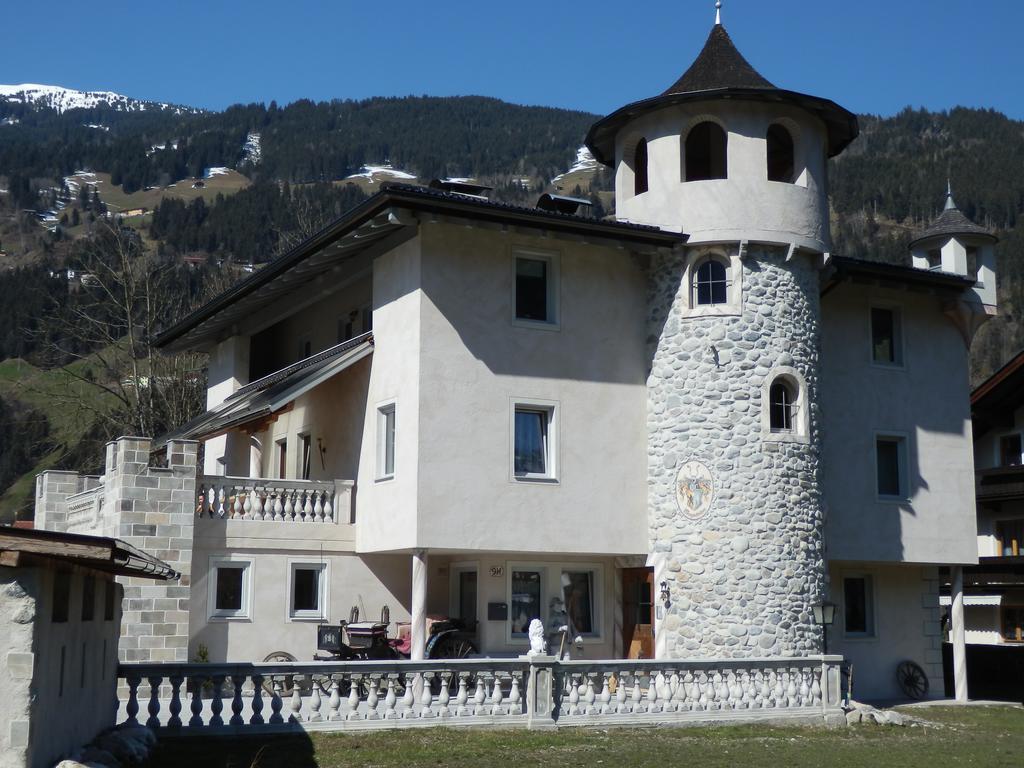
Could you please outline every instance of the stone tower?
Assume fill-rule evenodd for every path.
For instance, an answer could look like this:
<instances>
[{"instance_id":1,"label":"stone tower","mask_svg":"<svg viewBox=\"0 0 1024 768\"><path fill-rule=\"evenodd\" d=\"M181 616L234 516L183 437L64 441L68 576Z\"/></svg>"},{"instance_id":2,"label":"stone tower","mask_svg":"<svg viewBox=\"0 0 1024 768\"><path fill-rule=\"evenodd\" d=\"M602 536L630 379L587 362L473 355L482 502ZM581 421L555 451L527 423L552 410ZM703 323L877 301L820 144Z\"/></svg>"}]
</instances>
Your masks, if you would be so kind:
<instances>
[{"instance_id":1,"label":"stone tower","mask_svg":"<svg viewBox=\"0 0 1024 768\"><path fill-rule=\"evenodd\" d=\"M811 606L825 598L822 506L819 479L818 371L820 327L819 274L830 249L826 164L858 135L857 117L830 101L776 88L743 58L718 20L693 66L662 94L624 107L593 125L586 142L597 159L615 167L617 217L686 234L687 244L673 253L652 259L650 267L648 415L649 533L658 596L656 644L658 657L750 657L820 653L821 630L813 624Z\"/></svg>"}]
</instances>

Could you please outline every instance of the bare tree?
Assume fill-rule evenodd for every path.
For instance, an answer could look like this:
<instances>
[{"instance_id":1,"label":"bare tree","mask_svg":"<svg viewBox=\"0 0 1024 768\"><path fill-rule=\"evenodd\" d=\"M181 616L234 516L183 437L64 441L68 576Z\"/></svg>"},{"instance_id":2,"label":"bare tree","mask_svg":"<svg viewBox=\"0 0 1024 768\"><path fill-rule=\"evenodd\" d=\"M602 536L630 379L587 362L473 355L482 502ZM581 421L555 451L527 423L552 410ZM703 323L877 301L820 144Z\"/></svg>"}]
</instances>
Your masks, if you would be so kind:
<instances>
[{"instance_id":1,"label":"bare tree","mask_svg":"<svg viewBox=\"0 0 1024 768\"><path fill-rule=\"evenodd\" d=\"M139 234L112 222L99 223L90 237L77 244L72 262L79 288L64 306L54 306L43 324L44 346L52 363L62 366L69 385L50 396L89 415L109 437L125 431L150 437L182 424L202 409L202 356L191 354L168 355L155 348L152 342L159 329L188 310L187 268L164 260L145 248Z\"/></svg>"}]
</instances>

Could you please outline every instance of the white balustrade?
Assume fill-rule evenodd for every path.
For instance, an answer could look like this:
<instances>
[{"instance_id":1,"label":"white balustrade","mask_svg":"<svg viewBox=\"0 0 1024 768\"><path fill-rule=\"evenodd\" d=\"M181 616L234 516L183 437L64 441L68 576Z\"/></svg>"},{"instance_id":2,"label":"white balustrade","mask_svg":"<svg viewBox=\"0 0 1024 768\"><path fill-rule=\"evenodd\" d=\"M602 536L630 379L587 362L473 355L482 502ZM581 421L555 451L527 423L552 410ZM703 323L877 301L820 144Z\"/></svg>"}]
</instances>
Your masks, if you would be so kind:
<instances>
[{"instance_id":1,"label":"white balustrade","mask_svg":"<svg viewBox=\"0 0 1024 768\"><path fill-rule=\"evenodd\" d=\"M128 696L120 704L120 720L138 724L143 706L148 716L144 724L153 729L194 733L252 733L294 729L320 730L373 729L439 724L536 726L553 720L561 724L632 724L790 718L811 720L840 715L840 656L789 659L564 661L541 658L233 664L122 664L118 670ZM528 690L531 677L547 676L550 684ZM551 690L551 700L537 702L538 691ZM551 713L537 720L530 712ZM192 714L185 723L181 715L184 709Z\"/></svg>"},{"instance_id":2,"label":"white balustrade","mask_svg":"<svg viewBox=\"0 0 1024 768\"><path fill-rule=\"evenodd\" d=\"M197 481L197 497L196 516L203 518L284 522L351 523L351 481L287 480L206 476L198 476Z\"/></svg>"}]
</instances>

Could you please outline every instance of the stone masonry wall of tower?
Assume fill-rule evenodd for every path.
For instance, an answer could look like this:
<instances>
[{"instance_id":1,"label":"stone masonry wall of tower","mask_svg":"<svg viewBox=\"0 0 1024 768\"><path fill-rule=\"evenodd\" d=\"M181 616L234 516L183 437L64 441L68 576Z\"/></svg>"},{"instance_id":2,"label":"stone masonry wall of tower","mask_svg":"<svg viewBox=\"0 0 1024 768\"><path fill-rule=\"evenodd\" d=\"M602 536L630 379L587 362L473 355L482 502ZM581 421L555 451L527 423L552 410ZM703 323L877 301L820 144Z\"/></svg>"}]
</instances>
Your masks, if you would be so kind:
<instances>
[{"instance_id":1,"label":"stone masonry wall of tower","mask_svg":"<svg viewBox=\"0 0 1024 768\"><path fill-rule=\"evenodd\" d=\"M681 286L686 254L676 253L651 263L650 340L654 347L648 385L649 473L649 527L658 580L667 581L670 599L657 628L659 651L669 657L748 657L781 656L821 652L820 628L813 624L811 606L823 598L825 582L821 496L819 487L818 376L820 311L818 270L812 257L798 255L786 262L786 249L752 245L742 261L742 313L737 316L685 317L686 286ZM762 390L766 378L780 365L797 369L807 382L803 406L810 409L807 442L765 441L762 432ZM685 514L676 496L682 467L698 461L710 471L711 506L699 520Z\"/></svg>"}]
</instances>

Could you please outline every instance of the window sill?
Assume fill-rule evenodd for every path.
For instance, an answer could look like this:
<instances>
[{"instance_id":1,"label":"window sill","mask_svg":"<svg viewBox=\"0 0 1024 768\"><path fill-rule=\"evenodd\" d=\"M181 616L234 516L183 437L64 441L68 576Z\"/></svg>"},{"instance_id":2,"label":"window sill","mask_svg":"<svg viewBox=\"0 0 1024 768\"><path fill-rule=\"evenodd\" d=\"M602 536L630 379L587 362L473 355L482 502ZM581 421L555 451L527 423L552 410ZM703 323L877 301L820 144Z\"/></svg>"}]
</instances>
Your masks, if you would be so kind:
<instances>
[{"instance_id":1,"label":"window sill","mask_svg":"<svg viewBox=\"0 0 1024 768\"><path fill-rule=\"evenodd\" d=\"M882 495L876 497L876 502L884 504L907 505L911 503L911 499L909 497L901 496L880 496Z\"/></svg>"},{"instance_id":2,"label":"window sill","mask_svg":"<svg viewBox=\"0 0 1024 768\"><path fill-rule=\"evenodd\" d=\"M208 622L215 623L226 622L252 622L252 618L247 615L212 615L208 617Z\"/></svg>"},{"instance_id":3,"label":"window sill","mask_svg":"<svg viewBox=\"0 0 1024 768\"><path fill-rule=\"evenodd\" d=\"M525 319L516 317L511 320L512 326L544 331L552 331L556 332L560 331L560 322L555 322Z\"/></svg>"},{"instance_id":4,"label":"window sill","mask_svg":"<svg viewBox=\"0 0 1024 768\"><path fill-rule=\"evenodd\" d=\"M286 618L288 622L305 623L330 623L328 617L319 614L317 615L290 615Z\"/></svg>"},{"instance_id":5,"label":"window sill","mask_svg":"<svg viewBox=\"0 0 1024 768\"><path fill-rule=\"evenodd\" d=\"M391 474L393 475L389 475L375 478L374 483L379 484L393 482L395 479L395 475Z\"/></svg>"},{"instance_id":6,"label":"window sill","mask_svg":"<svg viewBox=\"0 0 1024 768\"><path fill-rule=\"evenodd\" d=\"M781 443L804 444L809 444L810 440L809 436L790 432L766 432L762 434L762 441L770 443Z\"/></svg>"},{"instance_id":7,"label":"window sill","mask_svg":"<svg viewBox=\"0 0 1024 768\"><path fill-rule=\"evenodd\" d=\"M888 363L871 360L870 367L878 369L891 371L906 372L906 365L903 363Z\"/></svg>"},{"instance_id":8,"label":"window sill","mask_svg":"<svg viewBox=\"0 0 1024 768\"><path fill-rule=\"evenodd\" d=\"M543 476L527 476L513 475L512 482L517 483L531 483L545 485L556 485L560 482L557 477Z\"/></svg>"},{"instance_id":9,"label":"window sill","mask_svg":"<svg viewBox=\"0 0 1024 768\"><path fill-rule=\"evenodd\" d=\"M842 638L843 642L856 643L876 643L880 641L877 635L843 635Z\"/></svg>"},{"instance_id":10,"label":"window sill","mask_svg":"<svg viewBox=\"0 0 1024 768\"><path fill-rule=\"evenodd\" d=\"M681 315L682 318L717 317L738 317L742 315L742 311L739 307L729 304L723 304L721 305L700 305L686 309Z\"/></svg>"}]
</instances>

